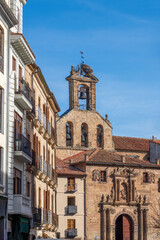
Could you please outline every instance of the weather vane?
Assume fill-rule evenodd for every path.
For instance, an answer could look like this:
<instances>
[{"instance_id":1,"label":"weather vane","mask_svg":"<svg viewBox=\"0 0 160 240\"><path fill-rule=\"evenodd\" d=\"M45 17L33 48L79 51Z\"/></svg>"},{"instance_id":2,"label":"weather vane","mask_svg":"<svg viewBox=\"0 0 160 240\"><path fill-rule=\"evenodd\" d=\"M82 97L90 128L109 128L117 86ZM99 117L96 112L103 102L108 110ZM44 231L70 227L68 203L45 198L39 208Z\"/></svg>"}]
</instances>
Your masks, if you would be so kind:
<instances>
[{"instance_id":1,"label":"weather vane","mask_svg":"<svg viewBox=\"0 0 160 240\"><path fill-rule=\"evenodd\" d=\"M84 63L84 58L83 54L85 54L81 51L80 50L81 58L81 63Z\"/></svg>"}]
</instances>

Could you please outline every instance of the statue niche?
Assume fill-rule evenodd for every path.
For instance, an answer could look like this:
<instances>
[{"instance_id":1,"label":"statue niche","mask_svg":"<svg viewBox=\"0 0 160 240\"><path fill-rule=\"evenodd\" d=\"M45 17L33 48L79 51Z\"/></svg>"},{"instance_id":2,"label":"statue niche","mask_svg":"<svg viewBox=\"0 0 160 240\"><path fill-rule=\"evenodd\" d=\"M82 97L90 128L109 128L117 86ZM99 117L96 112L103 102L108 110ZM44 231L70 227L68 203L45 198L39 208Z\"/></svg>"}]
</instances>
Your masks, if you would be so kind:
<instances>
[{"instance_id":1,"label":"statue niche","mask_svg":"<svg viewBox=\"0 0 160 240\"><path fill-rule=\"evenodd\" d=\"M127 183L123 182L120 186L120 201L122 202L123 201L128 202L128 188Z\"/></svg>"}]
</instances>

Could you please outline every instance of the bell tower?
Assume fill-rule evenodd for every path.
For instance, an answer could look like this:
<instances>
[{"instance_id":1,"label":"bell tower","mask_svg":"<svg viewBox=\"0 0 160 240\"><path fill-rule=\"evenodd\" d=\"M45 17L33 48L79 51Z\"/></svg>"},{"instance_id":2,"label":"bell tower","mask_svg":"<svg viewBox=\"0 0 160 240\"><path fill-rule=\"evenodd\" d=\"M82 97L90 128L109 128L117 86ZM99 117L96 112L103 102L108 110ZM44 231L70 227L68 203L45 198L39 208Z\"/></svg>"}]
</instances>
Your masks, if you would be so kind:
<instances>
[{"instance_id":1,"label":"bell tower","mask_svg":"<svg viewBox=\"0 0 160 240\"><path fill-rule=\"evenodd\" d=\"M84 61L81 65L76 68L73 66L71 66L71 70L70 74L66 79L69 83L69 109L78 109L83 110L96 111L96 84L99 80L94 76L92 68L88 65L84 64Z\"/></svg>"}]
</instances>

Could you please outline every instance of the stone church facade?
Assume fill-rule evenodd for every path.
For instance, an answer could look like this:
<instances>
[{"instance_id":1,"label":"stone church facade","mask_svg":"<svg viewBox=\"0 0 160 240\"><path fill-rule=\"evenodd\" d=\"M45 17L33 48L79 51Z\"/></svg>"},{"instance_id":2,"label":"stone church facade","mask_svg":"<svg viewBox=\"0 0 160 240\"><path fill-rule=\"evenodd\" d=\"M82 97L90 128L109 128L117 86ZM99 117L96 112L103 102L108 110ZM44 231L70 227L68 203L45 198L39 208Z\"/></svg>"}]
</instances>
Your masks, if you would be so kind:
<instances>
[{"instance_id":1,"label":"stone church facade","mask_svg":"<svg viewBox=\"0 0 160 240\"><path fill-rule=\"evenodd\" d=\"M66 79L69 83L69 108L62 116L57 118L57 157L86 173L84 195L85 202L84 205L84 217L85 229L84 238L87 240L95 239L108 240L141 240L160 239L159 232L160 226L159 222L160 206L160 174L160 163L158 157L150 162L150 143L155 141L154 140L135 138L120 137L112 136L112 125L109 120L107 114L104 119L96 110L96 84L98 80L94 75L92 69L83 63L77 70L72 66L70 74Z\"/></svg>"}]
</instances>

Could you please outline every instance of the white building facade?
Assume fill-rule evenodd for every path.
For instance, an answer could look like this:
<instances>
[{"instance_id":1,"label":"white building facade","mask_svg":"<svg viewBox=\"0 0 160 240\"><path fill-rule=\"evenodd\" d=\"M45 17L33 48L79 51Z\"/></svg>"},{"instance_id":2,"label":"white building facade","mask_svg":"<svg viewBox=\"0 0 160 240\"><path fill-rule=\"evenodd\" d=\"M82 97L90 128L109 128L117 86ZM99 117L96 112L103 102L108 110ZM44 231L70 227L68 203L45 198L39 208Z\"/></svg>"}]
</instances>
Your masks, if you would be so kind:
<instances>
[{"instance_id":1,"label":"white building facade","mask_svg":"<svg viewBox=\"0 0 160 240\"><path fill-rule=\"evenodd\" d=\"M8 129L8 102L9 80L9 48L10 34L10 30L17 22L17 21L10 8L9 9L8 1L1 0L0 3L0 239L3 240L7 239L7 223L8 217L7 213L8 201L8 147L7 139L8 133L7 129Z\"/></svg>"}]
</instances>

